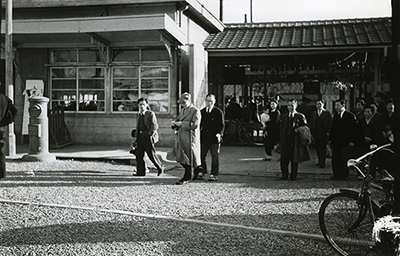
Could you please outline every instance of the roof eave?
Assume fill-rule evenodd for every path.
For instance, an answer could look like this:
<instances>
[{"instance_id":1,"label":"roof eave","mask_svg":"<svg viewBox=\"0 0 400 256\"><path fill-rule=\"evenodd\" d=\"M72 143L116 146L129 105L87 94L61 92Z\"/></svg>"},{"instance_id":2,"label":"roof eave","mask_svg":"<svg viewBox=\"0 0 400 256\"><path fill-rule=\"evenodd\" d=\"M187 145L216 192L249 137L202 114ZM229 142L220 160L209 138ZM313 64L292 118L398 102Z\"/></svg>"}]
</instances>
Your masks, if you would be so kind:
<instances>
[{"instance_id":1,"label":"roof eave","mask_svg":"<svg viewBox=\"0 0 400 256\"><path fill-rule=\"evenodd\" d=\"M186 3L187 1L187 5L183 13L192 19L204 28L207 32L212 33L216 33L221 32L224 30L225 26L223 22L222 22L218 19L207 9L201 4L198 1L194 0L185 0Z\"/></svg>"},{"instance_id":2,"label":"roof eave","mask_svg":"<svg viewBox=\"0 0 400 256\"><path fill-rule=\"evenodd\" d=\"M55 7L68 7L87 6L108 5L131 4L155 4L175 2L181 2L185 0L92 0L82 1L70 0L54 1L47 0L49 1L39 0L19 0L13 2L13 8L32 8ZM4 7L6 2L3 0L1 5Z\"/></svg>"},{"instance_id":3,"label":"roof eave","mask_svg":"<svg viewBox=\"0 0 400 256\"><path fill-rule=\"evenodd\" d=\"M346 52L369 51L379 51L392 45L388 44L382 44L384 45L366 46L358 46L348 47L350 46L342 47L318 47L296 48L275 48L253 49L244 49L240 48L232 49L206 49L209 57L229 57L252 56L261 56L284 55L291 55L295 54L300 55L318 55L322 53L335 53Z\"/></svg>"}]
</instances>

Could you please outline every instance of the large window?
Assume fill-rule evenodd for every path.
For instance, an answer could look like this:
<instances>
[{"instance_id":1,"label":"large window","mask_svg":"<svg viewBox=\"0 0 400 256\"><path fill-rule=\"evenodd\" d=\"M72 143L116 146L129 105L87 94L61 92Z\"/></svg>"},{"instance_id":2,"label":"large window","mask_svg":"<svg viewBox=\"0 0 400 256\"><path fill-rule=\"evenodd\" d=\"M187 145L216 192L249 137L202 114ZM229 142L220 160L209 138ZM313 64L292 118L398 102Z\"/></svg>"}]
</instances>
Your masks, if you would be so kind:
<instances>
[{"instance_id":1,"label":"large window","mask_svg":"<svg viewBox=\"0 0 400 256\"><path fill-rule=\"evenodd\" d=\"M105 111L105 68L99 67L59 67L55 68L51 68L51 93L52 107L63 106L65 110L78 111Z\"/></svg>"},{"instance_id":2,"label":"large window","mask_svg":"<svg viewBox=\"0 0 400 256\"><path fill-rule=\"evenodd\" d=\"M137 99L141 97L147 98L151 109L156 112L162 112L167 113L169 109L168 85L169 83L169 67L152 67L142 66L140 67L135 66L131 67L113 67L113 111L138 111Z\"/></svg>"},{"instance_id":3,"label":"large window","mask_svg":"<svg viewBox=\"0 0 400 256\"><path fill-rule=\"evenodd\" d=\"M113 111L138 111L137 103L137 99L139 98L139 67L113 67Z\"/></svg>"},{"instance_id":4,"label":"large window","mask_svg":"<svg viewBox=\"0 0 400 256\"><path fill-rule=\"evenodd\" d=\"M51 64L50 70L51 78L51 107L62 106L67 111L119 112L138 112L137 100L141 97L147 98L151 109L159 113L169 113L169 88L170 70L168 53L163 49L145 50L123 50L114 49L110 52L109 65L105 65L103 60L107 57L101 55L98 50L84 49L76 50L52 50L51 55Z\"/></svg>"}]
</instances>

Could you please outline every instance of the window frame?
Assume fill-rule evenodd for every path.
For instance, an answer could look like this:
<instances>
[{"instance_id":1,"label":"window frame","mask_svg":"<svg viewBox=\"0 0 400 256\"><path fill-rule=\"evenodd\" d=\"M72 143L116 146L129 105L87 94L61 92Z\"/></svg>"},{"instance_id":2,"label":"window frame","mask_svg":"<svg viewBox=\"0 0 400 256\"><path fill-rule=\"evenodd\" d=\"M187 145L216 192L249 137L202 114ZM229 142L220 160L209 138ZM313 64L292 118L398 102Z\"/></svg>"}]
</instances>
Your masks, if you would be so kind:
<instances>
[{"instance_id":1,"label":"window frame","mask_svg":"<svg viewBox=\"0 0 400 256\"><path fill-rule=\"evenodd\" d=\"M53 109L53 103L63 101L63 99L53 99L53 92L60 92L64 91L67 92L71 92L73 89L75 93L75 99L71 99L70 101L76 101L75 110L69 109L67 108L63 109L67 112L83 112L85 113L90 112L105 113L106 111L107 98L106 93L107 93L106 86L106 71L107 73L106 67L98 66L73 66L68 65L64 66L54 66L50 67L50 105ZM103 110L84 110L79 107L81 101L80 98L80 92L89 90L98 91L104 93L104 99L98 99L95 101L103 103ZM89 69L87 68L102 69L103 77L89 79L81 78L79 76L79 70L82 69ZM52 76L53 72L51 71L54 69L75 69L75 78L53 78ZM98 80L103 81L103 89L94 89L80 88L80 80ZM66 89L54 89L53 82L56 81L75 81L75 89L70 88ZM82 101L85 102L84 98Z\"/></svg>"},{"instance_id":2,"label":"window frame","mask_svg":"<svg viewBox=\"0 0 400 256\"><path fill-rule=\"evenodd\" d=\"M119 68L137 68L137 78L131 79L137 79L138 87L138 98L143 97L142 95L149 95L145 91L155 91L166 92L167 96L166 100L156 101L158 105L159 109L153 111L159 114L170 114L171 110L170 100L171 84L171 61L160 60L148 61L142 61L141 54L143 50L147 50L152 48L114 48L107 47L105 52L107 60L111 60L106 64L100 61L94 62L80 62L80 51L94 51L99 50L94 48L61 48L50 49L49 60L50 64L48 65L49 71L50 108L53 108L60 104L64 99L53 99L53 92L71 91L74 90L75 94L75 99L76 105L74 110L64 108L67 113L77 113L124 114L129 114L136 113L138 110L126 111L122 111L114 110L114 106L115 102L114 95L115 90L124 91L124 89L114 89L114 80L119 79L114 77L114 69ZM91 89L80 89L80 82L86 78L79 78L79 70L82 68L101 68L103 76L102 78L104 85L104 89L92 89L104 93L104 100L97 100L102 103L104 107L100 110L86 110L80 109L80 91L92 90ZM150 79L155 79L166 80L167 84L167 88L150 88L142 89L142 68L167 68L167 77L152 77L144 78L143 80ZM119 50L138 50L139 54L139 61L135 60L131 62L127 61L111 61L112 53ZM67 51L74 52L76 55L72 62L66 62L62 61L56 62L54 56L54 51ZM75 70L75 78L53 78L53 69L66 69L70 68ZM68 89L61 88L55 89L53 83L58 80L73 80L75 84L75 89L66 88ZM148 98L150 106L154 102ZM162 50L158 47L153 50ZM131 90L134 91L134 89L125 89L125 91ZM165 103L164 107L160 102Z\"/></svg>"},{"instance_id":3,"label":"window frame","mask_svg":"<svg viewBox=\"0 0 400 256\"><path fill-rule=\"evenodd\" d=\"M170 65L165 65L154 63L154 65L138 65L140 64L132 65L127 64L121 65L116 65L112 66L111 73L111 79L110 77L111 84L110 89L111 87L111 113L134 113L139 110L127 111L122 111L114 110L114 103L115 101L113 96L115 91L127 91L123 89L114 89L114 80L119 79L114 77L114 68L130 68L135 67L138 71L137 77L138 83L138 99L144 95L143 91L155 91L153 90L165 91L166 89L168 95L166 105L167 103L168 109L166 112L158 111L153 111L158 114L169 114L171 109L170 104L170 98L169 96L171 88L170 89L171 75L171 69ZM165 89L160 88L152 89L142 89L142 68L168 68L168 73L167 77L153 77L147 79L163 79L167 80L167 88ZM153 100L148 99L150 106ZM135 89L130 89L133 91Z\"/></svg>"}]
</instances>

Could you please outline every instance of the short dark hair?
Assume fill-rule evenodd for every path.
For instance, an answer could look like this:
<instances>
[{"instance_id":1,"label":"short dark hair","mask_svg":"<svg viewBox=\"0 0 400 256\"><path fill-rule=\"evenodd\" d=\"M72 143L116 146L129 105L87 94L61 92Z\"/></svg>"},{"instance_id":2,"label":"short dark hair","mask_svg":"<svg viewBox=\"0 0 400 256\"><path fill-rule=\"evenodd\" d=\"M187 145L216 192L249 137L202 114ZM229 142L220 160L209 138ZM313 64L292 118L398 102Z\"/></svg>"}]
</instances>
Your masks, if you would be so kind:
<instances>
[{"instance_id":1,"label":"short dark hair","mask_svg":"<svg viewBox=\"0 0 400 256\"><path fill-rule=\"evenodd\" d=\"M364 111L366 109L370 109L373 114L375 112L375 108L370 104L367 104L364 108Z\"/></svg>"},{"instance_id":2,"label":"short dark hair","mask_svg":"<svg viewBox=\"0 0 400 256\"><path fill-rule=\"evenodd\" d=\"M279 103L277 102L279 101L274 98L271 98L268 104L269 106L271 102L273 102L277 104L278 106Z\"/></svg>"},{"instance_id":3,"label":"short dark hair","mask_svg":"<svg viewBox=\"0 0 400 256\"><path fill-rule=\"evenodd\" d=\"M346 103L347 102L343 99L337 99L339 100L335 100L335 102L333 103L335 103L339 102L341 105L345 105Z\"/></svg>"},{"instance_id":4,"label":"short dark hair","mask_svg":"<svg viewBox=\"0 0 400 256\"><path fill-rule=\"evenodd\" d=\"M388 98L386 101L386 105L390 103L392 103L394 106L394 100L392 98Z\"/></svg>"},{"instance_id":5,"label":"short dark hair","mask_svg":"<svg viewBox=\"0 0 400 256\"><path fill-rule=\"evenodd\" d=\"M148 104L148 100L145 98L142 97L138 99L137 102L138 104L143 101L147 103L145 104Z\"/></svg>"},{"instance_id":6,"label":"short dark hair","mask_svg":"<svg viewBox=\"0 0 400 256\"><path fill-rule=\"evenodd\" d=\"M292 98L290 98L290 100L289 98L287 102L293 102L297 104L298 103L296 99Z\"/></svg>"},{"instance_id":7,"label":"short dark hair","mask_svg":"<svg viewBox=\"0 0 400 256\"><path fill-rule=\"evenodd\" d=\"M212 98L216 99L216 96L214 94L210 93L209 92L206 96L206 98L209 97L214 97Z\"/></svg>"},{"instance_id":8,"label":"short dark hair","mask_svg":"<svg viewBox=\"0 0 400 256\"><path fill-rule=\"evenodd\" d=\"M381 91L377 91L374 96L375 97L379 97L383 99L387 98L386 97L386 94L385 93Z\"/></svg>"},{"instance_id":9,"label":"short dark hair","mask_svg":"<svg viewBox=\"0 0 400 256\"><path fill-rule=\"evenodd\" d=\"M325 104L324 100L322 99L318 99L314 102L319 102L319 101L324 104Z\"/></svg>"},{"instance_id":10,"label":"short dark hair","mask_svg":"<svg viewBox=\"0 0 400 256\"><path fill-rule=\"evenodd\" d=\"M359 103L363 106L365 106L365 104L366 104L364 100L360 98L359 97L356 101L356 104Z\"/></svg>"}]
</instances>

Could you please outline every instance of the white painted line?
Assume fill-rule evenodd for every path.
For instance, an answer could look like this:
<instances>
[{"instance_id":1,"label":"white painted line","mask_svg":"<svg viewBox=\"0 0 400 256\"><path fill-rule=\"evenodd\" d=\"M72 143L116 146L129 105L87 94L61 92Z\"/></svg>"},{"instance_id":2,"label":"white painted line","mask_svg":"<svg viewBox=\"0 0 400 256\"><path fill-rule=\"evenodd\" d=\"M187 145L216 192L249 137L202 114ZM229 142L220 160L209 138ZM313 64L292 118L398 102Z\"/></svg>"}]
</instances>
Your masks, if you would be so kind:
<instances>
[{"instance_id":1,"label":"white painted line","mask_svg":"<svg viewBox=\"0 0 400 256\"><path fill-rule=\"evenodd\" d=\"M82 210L96 211L109 213L139 217L152 219L156 219L173 221L187 223L215 226L231 228L235 228L253 231L264 232L273 234L306 239L316 240L322 242L326 242L325 238L321 235L305 233L290 231L274 229L254 227L248 226L225 223L211 222L193 219L179 218L171 216L156 215L152 214L136 213L128 211L114 210L105 209L89 207L85 207L69 205L48 204L44 203L36 203L21 201L17 201L4 199L0 199L0 203L17 204L33 206L39 206L71 209Z\"/></svg>"}]
</instances>

